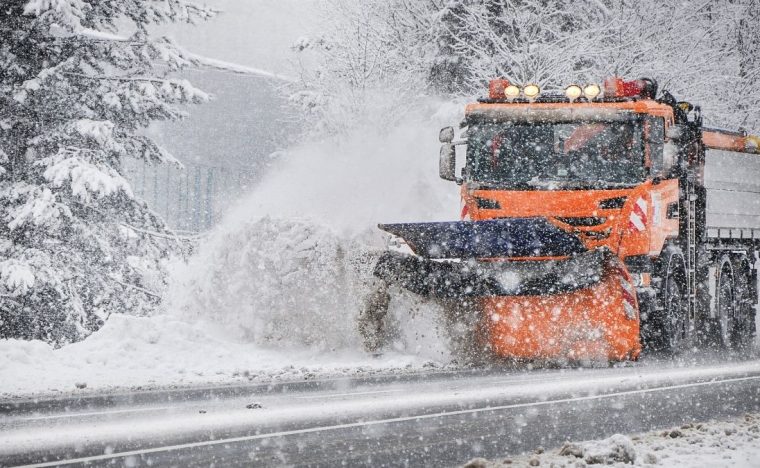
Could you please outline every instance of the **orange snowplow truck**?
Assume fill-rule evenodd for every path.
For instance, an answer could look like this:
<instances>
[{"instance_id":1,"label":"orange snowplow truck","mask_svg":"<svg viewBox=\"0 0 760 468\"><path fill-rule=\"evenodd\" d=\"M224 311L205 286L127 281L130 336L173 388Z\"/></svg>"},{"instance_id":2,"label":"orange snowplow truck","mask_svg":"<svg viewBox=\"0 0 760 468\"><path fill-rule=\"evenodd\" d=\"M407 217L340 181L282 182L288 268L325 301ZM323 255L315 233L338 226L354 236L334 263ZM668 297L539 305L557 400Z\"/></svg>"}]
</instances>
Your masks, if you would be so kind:
<instances>
[{"instance_id":1,"label":"orange snowplow truck","mask_svg":"<svg viewBox=\"0 0 760 468\"><path fill-rule=\"evenodd\" d=\"M664 91L658 95L656 81L645 79L627 81L613 76L600 85L568 86L563 93L544 93L535 85L518 86L499 78L490 83L489 96L467 106L459 138L452 126L441 130L440 176L461 185L462 221L427 223L381 224L380 228L402 238L413 253L385 252L373 271L387 287L396 286L459 308L474 333L470 337L496 356L520 359L637 359L643 348L671 352L699 345L716 345L728 348L746 348L755 337L755 308L758 301L757 266L760 237L760 157L760 139L743 133L703 127L700 109ZM387 308L388 298L373 302ZM457 151L462 171L457 175Z\"/></svg>"}]
</instances>

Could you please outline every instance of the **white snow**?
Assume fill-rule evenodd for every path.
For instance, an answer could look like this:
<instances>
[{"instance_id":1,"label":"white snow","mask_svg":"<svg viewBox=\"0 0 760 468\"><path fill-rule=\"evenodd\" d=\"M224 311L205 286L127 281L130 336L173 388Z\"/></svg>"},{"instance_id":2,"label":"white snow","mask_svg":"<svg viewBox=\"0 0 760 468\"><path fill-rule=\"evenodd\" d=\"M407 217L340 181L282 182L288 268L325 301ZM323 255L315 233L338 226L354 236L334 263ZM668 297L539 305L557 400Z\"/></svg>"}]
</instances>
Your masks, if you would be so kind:
<instances>
[{"instance_id":1,"label":"white snow","mask_svg":"<svg viewBox=\"0 0 760 468\"><path fill-rule=\"evenodd\" d=\"M757 467L760 459L760 412L720 421L686 424L682 426L632 435L615 434L606 439L581 442L566 443L561 447L544 452L540 447L533 453L505 457L500 460L473 459L464 466L474 468L541 466L562 467L592 466L639 467L697 468L708 467L727 467L748 468Z\"/></svg>"},{"instance_id":2,"label":"white snow","mask_svg":"<svg viewBox=\"0 0 760 468\"><path fill-rule=\"evenodd\" d=\"M87 4L80 0L29 0L24 7L24 14L31 16L42 16L51 11L58 13L60 19L68 26L75 29L81 27L81 19L85 17L84 11L87 9Z\"/></svg>"},{"instance_id":3,"label":"white snow","mask_svg":"<svg viewBox=\"0 0 760 468\"><path fill-rule=\"evenodd\" d=\"M377 253L385 249L387 239L375 225L380 222L456 219L458 203L457 187L437 179L437 131L440 126L459 117L445 112L435 119L428 118L439 109L427 103L426 114L412 115L388 129L359 125L351 133L320 141L307 141L286 152L272 172L256 189L232 208L219 228L201 243L198 254L187 265L179 267L170 293L168 310L188 320L207 319L228 327L235 336L263 345L278 345L285 353L290 345L307 345L323 350L347 348L361 350L361 342L356 329L356 319L365 296L370 292L371 273ZM429 319L437 313L434 309L409 318L418 307L406 305L396 308L408 321L421 320L420 329L405 327L403 331L410 334L399 347L407 350L419 346L432 352L427 358L438 358L443 354L441 342L420 343L420 338L430 339L435 332Z\"/></svg>"},{"instance_id":4,"label":"white snow","mask_svg":"<svg viewBox=\"0 0 760 468\"><path fill-rule=\"evenodd\" d=\"M28 289L33 287L35 280L32 268L27 264L20 262L15 259L0 260L0 284L2 284L15 295L22 295L26 293Z\"/></svg>"},{"instance_id":5,"label":"white snow","mask_svg":"<svg viewBox=\"0 0 760 468\"><path fill-rule=\"evenodd\" d=\"M103 198L121 192L129 197L133 196L130 184L113 169L103 166L98 166L79 157L68 154L64 151L53 157L55 162L49 165L43 174L44 178L52 183L56 188L68 183L73 194L84 202L89 202L94 198ZM41 160L40 165L47 165L47 160Z\"/></svg>"},{"instance_id":6,"label":"white snow","mask_svg":"<svg viewBox=\"0 0 760 468\"><path fill-rule=\"evenodd\" d=\"M187 57L196 61L202 65L209 68L241 74L273 79L290 83L295 83L299 80L293 77L268 71L260 68L245 66L208 57L204 57L200 55L190 53Z\"/></svg>"},{"instance_id":7,"label":"white snow","mask_svg":"<svg viewBox=\"0 0 760 468\"><path fill-rule=\"evenodd\" d=\"M27 224L38 226L48 225L52 226L62 217L70 216L70 210L64 205L57 202L56 198L50 190L46 187L39 187L26 184L19 184L8 189L9 199L24 199L24 202L9 211L9 217L7 220L8 229L14 230Z\"/></svg>"},{"instance_id":8,"label":"white snow","mask_svg":"<svg viewBox=\"0 0 760 468\"><path fill-rule=\"evenodd\" d=\"M120 388L142 388L241 381L300 380L318 375L349 375L381 369L421 368L428 361L424 358L400 353L388 353L381 360L352 350L320 353L306 346L290 347L286 356L282 349L261 346L233 338L222 327L206 321L191 323L168 316L144 317L112 315L103 328L81 342L56 349L40 341L0 340L0 391L0 396L7 397L29 394L51 394L77 392L77 385L86 384L87 391Z\"/></svg>"},{"instance_id":9,"label":"white snow","mask_svg":"<svg viewBox=\"0 0 760 468\"><path fill-rule=\"evenodd\" d=\"M96 141L100 146L104 145L111 140L113 132L114 126L113 122L107 121L99 121L88 119L79 119L73 123L75 131L85 138L90 138Z\"/></svg>"},{"instance_id":10,"label":"white snow","mask_svg":"<svg viewBox=\"0 0 760 468\"><path fill-rule=\"evenodd\" d=\"M582 451L584 461L589 464L605 464L620 463L631 464L635 462L637 458L637 454L631 439L620 434L615 434L608 438L600 441L593 441L583 444Z\"/></svg>"}]
</instances>

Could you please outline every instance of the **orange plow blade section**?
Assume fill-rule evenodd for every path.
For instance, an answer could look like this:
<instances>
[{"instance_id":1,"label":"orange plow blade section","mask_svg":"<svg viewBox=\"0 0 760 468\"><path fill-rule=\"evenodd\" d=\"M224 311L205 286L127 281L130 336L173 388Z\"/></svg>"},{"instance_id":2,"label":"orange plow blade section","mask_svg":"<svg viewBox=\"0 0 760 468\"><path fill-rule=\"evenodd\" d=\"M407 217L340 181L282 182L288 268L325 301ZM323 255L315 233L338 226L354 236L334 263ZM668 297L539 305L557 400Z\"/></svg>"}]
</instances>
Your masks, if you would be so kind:
<instances>
[{"instance_id":1,"label":"orange plow blade section","mask_svg":"<svg viewBox=\"0 0 760 468\"><path fill-rule=\"evenodd\" d=\"M639 332L638 304L627 274L623 269L611 268L606 271L602 281L590 287L572 292L546 296L541 295L488 297L481 299L488 340L493 353L502 357L521 359L615 360L636 359L641 351Z\"/></svg>"}]
</instances>

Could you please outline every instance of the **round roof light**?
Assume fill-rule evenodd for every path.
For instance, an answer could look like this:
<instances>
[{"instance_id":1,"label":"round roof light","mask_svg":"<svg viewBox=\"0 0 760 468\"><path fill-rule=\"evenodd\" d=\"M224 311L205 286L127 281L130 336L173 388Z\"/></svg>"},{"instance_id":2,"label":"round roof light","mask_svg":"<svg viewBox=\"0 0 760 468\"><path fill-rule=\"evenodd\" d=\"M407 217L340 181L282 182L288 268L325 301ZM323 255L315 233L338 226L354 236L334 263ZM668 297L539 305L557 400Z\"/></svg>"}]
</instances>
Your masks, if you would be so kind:
<instances>
[{"instance_id":1,"label":"round roof light","mask_svg":"<svg viewBox=\"0 0 760 468\"><path fill-rule=\"evenodd\" d=\"M565 94L568 99L572 102L579 98L582 94L582 91L580 86L576 85L569 85L565 90Z\"/></svg>"},{"instance_id":2,"label":"round roof light","mask_svg":"<svg viewBox=\"0 0 760 468\"><path fill-rule=\"evenodd\" d=\"M520 89L518 86L514 85L508 85L504 90L504 94L507 99L512 100L516 99L520 94Z\"/></svg>"},{"instance_id":3,"label":"round roof light","mask_svg":"<svg viewBox=\"0 0 760 468\"><path fill-rule=\"evenodd\" d=\"M527 84L523 89L523 93L525 97L531 100L536 98L540 93L540 89L538 85L534 84Z\"/></svg>"},{"instance_id":4,"label":"round roof light","mask_svg":"<svg viewBox=\"0 0 760 468\"><path fill-rule=\"evenodd\" d=\"M601 89L599 85L595 84L590 84L586 86L585 87L583 91L584 96L590 100L592 100L599 96L601 93Z\"/></svg>"}]
</instances>

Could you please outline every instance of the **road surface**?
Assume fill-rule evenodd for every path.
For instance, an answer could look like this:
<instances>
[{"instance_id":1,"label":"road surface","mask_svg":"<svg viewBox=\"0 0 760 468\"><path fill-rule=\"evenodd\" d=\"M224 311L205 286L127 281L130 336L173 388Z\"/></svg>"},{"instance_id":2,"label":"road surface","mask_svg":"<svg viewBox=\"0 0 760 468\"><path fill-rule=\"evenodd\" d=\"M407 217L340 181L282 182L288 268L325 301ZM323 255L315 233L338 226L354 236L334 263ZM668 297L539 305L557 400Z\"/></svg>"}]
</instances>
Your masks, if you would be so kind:
<instances>
[{"instance_id":1,"label":"road surface","mask_svg":"<svg viewBox=\"0 0 760 468\"><path fill-rule=\"evenodd\" d=\"M531 370L508 368L299 382L94 395L43 400L21 399L0 402L0 466L118 465L135 466L283 466L333 466L344 463L348 466L456 466L478 456L494 458L540 447L554 447L566 440L581 440L666 427L760 410L760 359L724 363L706 362L697 365L658 360L620 368Z\"/></svg>"}]
</instances>

